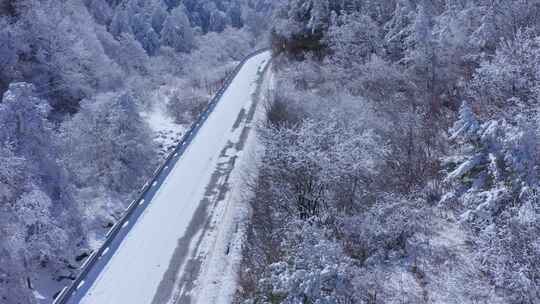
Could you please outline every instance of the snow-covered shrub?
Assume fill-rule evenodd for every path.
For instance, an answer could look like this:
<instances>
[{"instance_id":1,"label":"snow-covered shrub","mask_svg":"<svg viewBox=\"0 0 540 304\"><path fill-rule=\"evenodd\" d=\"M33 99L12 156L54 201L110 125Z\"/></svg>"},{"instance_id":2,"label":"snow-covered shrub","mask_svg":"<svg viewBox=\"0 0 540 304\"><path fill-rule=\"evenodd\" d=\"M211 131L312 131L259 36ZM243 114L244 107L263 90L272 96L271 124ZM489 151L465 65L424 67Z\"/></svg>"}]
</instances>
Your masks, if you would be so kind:
<instances>
[{"instance_id":1,"label":"snow-covered shrub","mask_svg":"<svg viewBox=\"0 0 540 304\"><path fill-rule=\"evenodd\" d=\"M100 95L94 99L82 101L80 112L63 125L62 131L64 146L63 157L74 183L79 190L82 210L93 210L88 213L89 221L107 216L117 211L121 211L125 208L114 201L126 202L133 189L141 186L155 165L154 161L155 145L152 139L148 125L141 117L137 99L132 95L125 93ZM85 189L106 189L106 191L99 191L103 196L86 201Z\"/></svg>"},{"instance_id":2,"label":"snow-covered shrub","mask_svg":"<svg viewBox=\"0 0 540 304\"><path fill-rule=\"evenodd\" d=\"M265 303L316 303L320 304L347 303L354 303L351 281L355 268L349 259L344 258L343 250L339 244L332 240L326 240L330 232L322 228L311 225L305 225L304 221L290 222L285 230L286 237L282 241L281 247L285 249L284 260L272 264L267 267L267 277L262 279L258 283L258 301Z\"/></svg>"},{"instance_id":3,"label":"snow-covered shrub","mask_svg":"<svg viewBox=\"0 0 540 304\"><path fill-rule=\"evenodd\" d=\"M370 130L355 122L342 123L326 119L318 121L310 120L303 121L300 125L289 127L271 127L261 133L261 137L268 150L263 161L266 168L266 176L271 182L271 190L276 196L276 201L289 216L298 216L305 219L322 215L327 211L346 208L344 202L348 199L354 199L360 189L356 187L351 188L349 193L343 192L339 186L348 181L355 182L359 185L377 170L378 163L374 155L376 148L380 148L377 136ZM338 204L341 199L344 204Z\"/></svg>"},{"instance_id":4,"label":"snow-covered shrub","mask_svg":"<svg viewBox=\"0 0 540 304\"><path fill-rule=\"evenodd\" d=\"M537 275L540 270L540 201L538 197L538 189L534 189L521 207L515 207L512 211L502 213L495 224L489 225L480 232L477 240L479 265L481 270L498 290L500 294L506 298L509 303L535 303L540 301L540 280Z\"/></svg>"},{"instance_id":5,"label":"snow-covered shrub","mask_svg":"<svg viewBox=\"0 0 540 304\"><path fill-rule=\"evenodd\" d=\"M188 124L196 119L204 110L208 103L209 97L202 89L192 89L190 90L186 87L182 87L170 99L167 105L168 112L172 114L177 123L184 124Z\"/></svg>"},{"instance_id":6,"label":"snow-covered shrub","mask_svg":"<svg viewBox=\"0 0 540 304\"><path fill-rule=\"evenodd\" d=\"M402 198L388 196L378 204L374 204L370 206L365 206L365 211L357 215L341 218L339 227L348 255L356 259L363 265L371 265L376 264L383 260L387 260L391 257L401 257L412 254L410 240L425 224L428 220L420 209L412 203Z\"/></svg>"}]
</instances>

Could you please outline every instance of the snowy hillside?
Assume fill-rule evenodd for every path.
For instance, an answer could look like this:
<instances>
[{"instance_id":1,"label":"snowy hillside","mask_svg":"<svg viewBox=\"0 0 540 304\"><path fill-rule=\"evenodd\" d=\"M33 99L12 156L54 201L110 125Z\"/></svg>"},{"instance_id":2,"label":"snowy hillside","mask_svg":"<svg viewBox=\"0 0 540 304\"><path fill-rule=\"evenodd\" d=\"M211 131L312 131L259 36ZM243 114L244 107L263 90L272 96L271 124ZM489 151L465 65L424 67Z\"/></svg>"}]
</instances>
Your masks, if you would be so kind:
<instances>
[{"instance_id":1,"label":"snowy hillside","mask_svg":"<svg viewBox=\"0 0 540 304\"><path fill-rule=\"evenodd\" d=\"M540 304L540 0L4 0L0 0L0 304L44 304L68 295L72 303L331 304L479 304ZM237 76L237 64L254 50L271 50L250 59ZM222 101L206 122L207 109L223 94Z\"/></svg>"}]
</instances>

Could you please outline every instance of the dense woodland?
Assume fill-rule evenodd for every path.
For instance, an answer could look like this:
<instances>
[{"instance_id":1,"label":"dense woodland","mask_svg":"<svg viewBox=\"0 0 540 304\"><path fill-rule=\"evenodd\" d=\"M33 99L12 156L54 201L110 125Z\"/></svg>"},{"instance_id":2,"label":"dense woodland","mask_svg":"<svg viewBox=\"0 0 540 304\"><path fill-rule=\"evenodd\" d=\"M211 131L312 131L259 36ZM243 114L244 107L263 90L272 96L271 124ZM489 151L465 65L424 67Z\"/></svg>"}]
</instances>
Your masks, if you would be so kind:
<instances>
[{"instance_id":1,"label":"dense woodland","mask_svg":"<svg viewBox=\"0 0 540 304\"><path fill-rule=\"evenodd\" d=\"M141 114L157 102L155 93L162 87L172 87L176 90L166 106L179 123L187 125L192 122L226 74L228 65L242 58L253 49L266 33L262 29L269 21L271 1L237 0L180 1L174 0L0 0L0 303L35 303L37 295L49 299L77 273L78 266L109 228L116 221L161 160L155 137Z\"/></svg>"},{"instance_id":2,"label":"dense woodland","mask_svg":"<svg viewBox=\"0 0 540 304\"><path fill-rule=\"evenodd\" d=\"M288 0L282 0L276 8L271 31L276 87L268 105L268 120L259 129L259 139L265 148L257 178L251 185L255 193L251 201L253 215L237 299L237 303L446 303L540 303L540 118L540 2L536 0Z\"/></svg>"},{"instance_id":3,"label":"dense woodland","mask_svg":"<svg viewBox=\"0 0 540 304\"><path fill-rule=\"evenodd\" d=\"M161 160L160 147L142 114L160 102L157 93L161 88L175 88L165 107L179 124L190 125L233 64L256 47L272 45L274 89L268 99L268 118L257 128L258 140L264 147L255 179L249 180L251 218L235 303L398 304L439 303L540 304L540 0L37 0L0 0L0 303L37 303L36 290L49 299L76 274L79 264L100 241Z\"/></svg>"}]
</instances>

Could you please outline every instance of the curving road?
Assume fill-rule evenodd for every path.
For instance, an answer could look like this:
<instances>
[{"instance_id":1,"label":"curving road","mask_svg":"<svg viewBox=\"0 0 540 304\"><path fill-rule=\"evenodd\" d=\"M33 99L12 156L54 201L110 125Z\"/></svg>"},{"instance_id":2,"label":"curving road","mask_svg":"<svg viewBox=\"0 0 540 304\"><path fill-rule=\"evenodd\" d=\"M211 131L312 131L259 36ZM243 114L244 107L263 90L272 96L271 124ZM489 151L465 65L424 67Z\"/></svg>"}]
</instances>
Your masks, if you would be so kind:
<instances>
[{"instance_id":1,"label":"curving road","mask_svg":"<svg viewBox=\"0 0 540 304\"><path fill-rule=\"evenodd\" d=\"M247 59L226 90L219 93L219 100L193 130L196 136L191 136L178 150L156 176L155 181L148 185L143 200L134 201L131 207L134 211L115 228L115 238L106 246L89 258L94 263L63 303L106 304L190 303L191 299L187 291L191 290L197 278L196 274L202 261L192 259L205 228L208 224L208 214L219 200L212 200L212 193L219 193L218 185L226 176L222 169L223 156L233 147L231 143L237 141L249 128L244 125L254 107L255 92L260 85L264 70L270 60L270 52L264 52ZM228 159L234 164L236 157Z\"/></svg>"}]
</instances>

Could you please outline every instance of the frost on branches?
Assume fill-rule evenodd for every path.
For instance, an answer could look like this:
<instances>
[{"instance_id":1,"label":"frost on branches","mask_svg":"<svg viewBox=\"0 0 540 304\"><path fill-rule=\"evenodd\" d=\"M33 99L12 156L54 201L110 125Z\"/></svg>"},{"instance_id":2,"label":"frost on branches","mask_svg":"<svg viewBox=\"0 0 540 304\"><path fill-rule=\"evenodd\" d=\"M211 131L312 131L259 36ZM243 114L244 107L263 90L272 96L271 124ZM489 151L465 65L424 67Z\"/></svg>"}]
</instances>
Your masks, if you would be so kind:
<instances>
[{"instance_id":1,"label":"frost on branches","mask_svg":"<svg viewBox=\"0 0 540 304\"><path fill-rule=\"evenodd\" d=\"M264 149L257 177L253 182L252 222L246 246L238 303L526 303L540 303L540 281L538 276L540 261L540 161L539 92L540 44L539 7L537 1L466 1L352 0L334 1L284 0L277 3L271 37L276 78L276 92L271 96L267 123L258 129Z\"/></svg>"}]
</instances>

